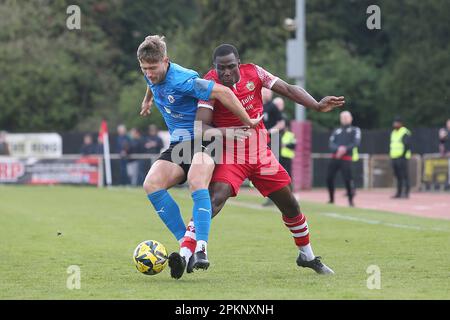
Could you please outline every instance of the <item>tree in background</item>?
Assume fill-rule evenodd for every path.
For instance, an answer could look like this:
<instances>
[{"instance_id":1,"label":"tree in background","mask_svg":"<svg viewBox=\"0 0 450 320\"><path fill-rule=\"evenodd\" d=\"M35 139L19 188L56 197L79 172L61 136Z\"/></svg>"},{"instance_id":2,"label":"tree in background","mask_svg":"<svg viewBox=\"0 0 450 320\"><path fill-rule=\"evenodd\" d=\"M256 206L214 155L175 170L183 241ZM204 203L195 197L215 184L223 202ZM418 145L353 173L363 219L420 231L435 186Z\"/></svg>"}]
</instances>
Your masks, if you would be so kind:
<instances>
[{"instance_id":1,"label":"tree in background","mask_svg":"<svg viewBox=\"0 0 450 320\"><path fill-rule=\"evenodd\" d=\"M110 68L111 58L108 42L101 30L89 21L88 17L84 17L82 32L67 30L66 25L66 7L62 1L47 1L21 2L9 0L0 4L0 127L13 131L21 131L70 130L80 123L96 109L113 106L118 86L118 78Z\"/></svg>"},{"instance_id":2,"label":"tree in background","mask_svg":"<svg viewBox=\"0 0 450 320\"><path fill-rule=\"evenodd\" d=\"M204 74L211 66L213 48L223 42L233 43L240 50L242 63L253 62L286 79L286 40L292 35L282 27L284 19L295 15L295 0L284 1L244 0L229 1L209 0L76 0L38 0L31 2L11 0L3 0L0 5L0 127L12 131L48 131L93 130L104 117L114 126L120 122L144 129L150 123L164 124L157 110L151 117L143 118L138 115L145 86L136 58L136 48L147 34L163 34L167 36L169 56L175 62ZM327 93L346 95L347 107L354 116L356 123L363 128L388 128L394 114L401 114L410 127L440 125L444 118L450 117L448 90L450 86L450 26L446 15L450 10L450 1L443 0L353 1L316 0L306 1L307 71L306 88L318 99ZM70 31L66 27L66 7L71 4L80 5L82 13L82 29ZM366 8L375 3L381 8L381 30L368 30ZM316 127L334 127L339 119L335 115L307 112ZM294 117L294 104L288 103L285 110Z\"/></svg>"}]
</instances>

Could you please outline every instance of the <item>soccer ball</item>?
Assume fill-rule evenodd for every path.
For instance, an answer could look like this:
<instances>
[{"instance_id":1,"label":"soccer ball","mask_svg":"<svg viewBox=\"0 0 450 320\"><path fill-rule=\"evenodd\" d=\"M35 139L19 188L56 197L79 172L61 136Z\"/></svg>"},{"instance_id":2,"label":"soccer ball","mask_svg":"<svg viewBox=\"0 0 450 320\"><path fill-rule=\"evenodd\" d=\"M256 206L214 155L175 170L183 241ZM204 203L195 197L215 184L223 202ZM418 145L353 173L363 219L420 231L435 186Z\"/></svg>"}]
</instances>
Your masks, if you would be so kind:
<instances>
[{"instance_id":1,"label":"soccer ball","mask_svg":"<svg viewBox=\"0 0 450 320\"><path fill-rule=\"evenodd\" d=\"M168 259L167 252L165 248L160 242L153 240L147 240L142 242L138 245L134 251L133 256L133 260L138 271L146 275L154 275L159 273L164 270L168 263Z\"/></svg>"}]
</instances>

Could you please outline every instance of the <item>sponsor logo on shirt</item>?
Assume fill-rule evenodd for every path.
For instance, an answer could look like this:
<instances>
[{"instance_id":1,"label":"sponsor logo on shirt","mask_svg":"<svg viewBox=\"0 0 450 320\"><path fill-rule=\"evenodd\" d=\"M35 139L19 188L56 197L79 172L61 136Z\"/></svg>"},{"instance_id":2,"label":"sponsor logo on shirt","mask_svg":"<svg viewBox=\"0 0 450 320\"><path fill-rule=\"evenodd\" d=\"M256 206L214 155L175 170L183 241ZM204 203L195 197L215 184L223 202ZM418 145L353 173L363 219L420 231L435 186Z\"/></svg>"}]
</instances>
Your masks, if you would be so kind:
<instances>
[{"instance_id":1,"label":"sponsor logo on shirt","mask_svg":"<svg viewBox=\"0 0 450 320\"><path fill-rule=\"evenodd\" d=\"M181 118L179 119L183 118L183 115L179 113L171 113L171 116L174 118Z\"/></svg>"},{"instance_id":2,"label":"sponsor logo on shirt","mask_svg":"<svg viewBox=\"0 0 450 320\"><path fill-rule=\"evenodd\" d=\"M254 99L254 94L253 94L251 95L250 95L245 98L241 100L241 102L243 105L246 104Z\"/></svg>"},{"instance_id":3,"label":"sponsor logo on shirt","mask_svg":"<svg viewBox=\"0 0 450 320\"><path fill-rule=\"evenodd\" d=\"M173 118L179 118L179 119L183 118L183 114L178 113L176 112L172 112L168 107L164 106L164 108L165 112L171 116Z\"/></svg>"}]
</instances>

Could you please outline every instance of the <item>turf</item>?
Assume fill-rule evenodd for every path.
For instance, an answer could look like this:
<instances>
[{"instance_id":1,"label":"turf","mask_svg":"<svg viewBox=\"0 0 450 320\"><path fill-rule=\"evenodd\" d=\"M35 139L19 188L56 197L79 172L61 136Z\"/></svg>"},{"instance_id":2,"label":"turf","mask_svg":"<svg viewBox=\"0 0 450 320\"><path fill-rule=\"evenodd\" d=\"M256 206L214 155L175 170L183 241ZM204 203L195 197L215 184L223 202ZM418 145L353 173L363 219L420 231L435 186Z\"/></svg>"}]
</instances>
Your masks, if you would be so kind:
<instances>
[{"instance_id":1,"label":"turf","mask_svg":"<svg viewBox=\"0 0 450 320\"><path fill-rule=\"evenodd\" d=\"M213 221L208 250L211 265L208 270L185 274L181 280L171 280L168 269L155 276L143 276L134 267L131 257L135 246L143 240L154 239L163 243L169 251L177 250L177 243L158 218L141 189L122 188L106 189L67 187L0 186L0 299L424 299L450 299L450 221L421 218L375 211L305 203L300 206L308 218L314 252L336 271L336 276L326 277L317 275L311 270L299 268L295 263L297 252L290 234L284 226L275 208L262 208L263 198L247 195L233 199ZM186 221L190 215L192 203L187 189L174 189L172 193L181 207ZM69 275L66 270L72 265L80 266L81 274L81 289L68 290L66 284ZM381 289L368 289L367 280L370 275L366 271L370 265L378 266L381 273Z\"/></svg>"}]
</instances>

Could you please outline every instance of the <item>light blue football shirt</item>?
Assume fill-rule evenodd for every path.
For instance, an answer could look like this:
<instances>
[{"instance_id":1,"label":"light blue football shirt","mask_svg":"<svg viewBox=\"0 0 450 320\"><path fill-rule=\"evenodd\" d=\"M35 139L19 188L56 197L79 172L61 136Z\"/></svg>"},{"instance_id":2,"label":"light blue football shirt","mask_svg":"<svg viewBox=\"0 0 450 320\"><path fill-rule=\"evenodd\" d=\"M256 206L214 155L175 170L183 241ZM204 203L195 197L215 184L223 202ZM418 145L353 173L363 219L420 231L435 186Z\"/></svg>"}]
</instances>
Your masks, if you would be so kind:
<instances>
[{"instance_id":1,"label":"light blue football shirt","mask_svg":"<svg viewBox=\"0 0 450 320\"><path fill-rule=\"evenodd\" d=\"M161 113L164 119L170 133L170 143L188 140L192 140L194 136L194 123L196 115L198 100L209 100L214 85L214 81L201 79L197 72L183 67L171 61L165 79L160 83L154 84L144 75L146 81L153 94L154 102Z\"/></svg>"}]
</instances>

